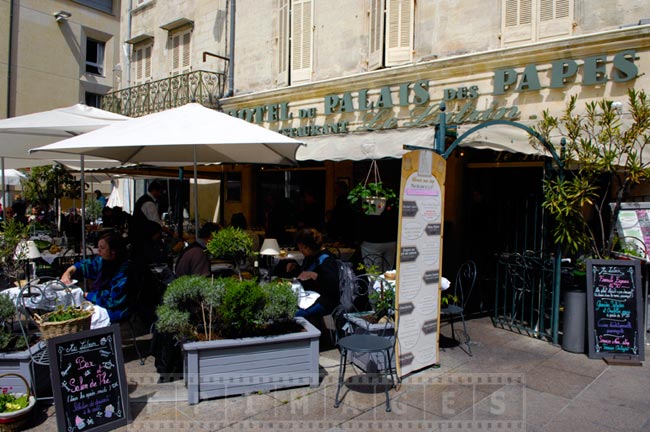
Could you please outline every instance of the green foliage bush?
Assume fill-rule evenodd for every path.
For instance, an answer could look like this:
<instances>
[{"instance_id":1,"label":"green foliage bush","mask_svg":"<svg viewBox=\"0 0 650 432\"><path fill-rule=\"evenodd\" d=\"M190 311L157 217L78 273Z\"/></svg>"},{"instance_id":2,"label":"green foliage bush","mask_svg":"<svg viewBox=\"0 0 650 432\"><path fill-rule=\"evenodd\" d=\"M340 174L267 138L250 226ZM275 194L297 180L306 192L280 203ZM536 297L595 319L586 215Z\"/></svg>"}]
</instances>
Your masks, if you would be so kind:
<instances>
[{"instance_id":1,"label":"green foliage bush","mask_svg":"<svg viewBox=\"0 0 650 432\"><path fill-rule=\"evenodd\" d=\"M210 340L216 338L234 338L281 333L287 326L283 324L293 320L297 307L297 298L288 282L273 282L261 285L256 281L231 278L222 278L214 280L201 276L183 276L170 284L164 296L162 305L157 310L159 319L156 325L159 331L172 334L180 340Z\"/></svg>"},{"instance_id":2,"label":"green foliage bush","mask_svg":"<svg viewBox=\"0 0 650 432\"><path fill-rule=\"evenodd\" d=\"M237 261L238 262L247 258L253 253L253 239L242 229L230 226L222 229L215 234L207 243L206 247L210 254L217 258Z\"/></svg>"}]
</instances>

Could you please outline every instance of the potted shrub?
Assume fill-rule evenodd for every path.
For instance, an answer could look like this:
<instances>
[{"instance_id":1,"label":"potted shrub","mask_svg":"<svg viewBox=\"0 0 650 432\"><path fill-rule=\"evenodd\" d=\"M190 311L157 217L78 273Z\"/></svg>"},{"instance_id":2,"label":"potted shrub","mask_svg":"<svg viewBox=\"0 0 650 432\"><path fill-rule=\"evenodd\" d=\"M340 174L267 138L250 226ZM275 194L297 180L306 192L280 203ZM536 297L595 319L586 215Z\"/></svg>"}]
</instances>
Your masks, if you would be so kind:
<instances>
[{"instance_id":1,"label":"potted shrub","mask_svg":"<svg viewBox=\"0 0 650 432\"><path fill-rule=\"evenodd\" d=\"M216 258L232 262L240 275L241 276L239 269L241 264L253 254L253 239L242 229L230 226L220 230L207 242L206 247L209 253Z\"/></svg>"},{"instance_id":2,"label":"potted shrub","mask_svg":"<svg viewBox=\"0 0 650 432\"><path fill-rule=\"evenodd\" d=\"M193 404L207 398L240 394L301 385L318 386L318 344L320 332L305 320L301 318L293 318L297 308L297 298L289 282L275 282L260 284L253 280L240 280L233 278L210 279L202 276L183 276L170 284L157 311L159 318L156 326L159 331L174 334L183 343L184 359L184 376L188 391L188 402Z\"/></svg>"},{"instance_id":3,"label":"potted shrub","mask_svg":"<svg viewBox=\"0 0 650 432\"><path fill-rule=\"evenodd\" d=\"M551 136L562 136L566 138L566 146L561 149L565 164L570 170L563 175L544 181L544 201L542 205L554 220L553 236L556 244L562 246L564 253L604 259L610 258L617 242L615 228L621 204L633 187L650 179L650 161L644 159L644 150L650 130L650 100L644 91L628 89L628 109L633 120L629 127L624 128L619 110L612 101L606 100L586 103L584 114L576 112L577 96L571 96L562 117L553 117L546 111L536 127L537 131L549 141Z\"/></svg>"}]
</instances>

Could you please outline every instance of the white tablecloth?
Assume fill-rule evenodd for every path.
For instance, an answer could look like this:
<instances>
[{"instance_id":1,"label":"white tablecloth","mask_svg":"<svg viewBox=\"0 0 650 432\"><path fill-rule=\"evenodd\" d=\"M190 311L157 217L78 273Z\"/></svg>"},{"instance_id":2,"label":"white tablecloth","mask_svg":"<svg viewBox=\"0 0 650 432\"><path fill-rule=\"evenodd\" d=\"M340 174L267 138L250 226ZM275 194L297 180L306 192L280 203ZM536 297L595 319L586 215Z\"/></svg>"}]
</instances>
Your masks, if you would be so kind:
<instances>
[{"instance_id":1,"label":"white tablecloth","mask_svg":"<svg viewBox=\"0 0 650 432\"><path fill-rule=\"evenodd\" d=\"M21 288L10 288L3 291L1 293L8 296L20 307L37 308L50 310L54 310L57 305L67 306L71 305L80 306L84 300L83 291L80 287L71 286L68 290L59 289L60 284L43 284L34 288L32 292L33 296L22 299L19 298ZM91 329L105 327L110 325L110 319L106 309L97 305L93 305L94 311L91 321Z\"/></svg>"}]
</instances>

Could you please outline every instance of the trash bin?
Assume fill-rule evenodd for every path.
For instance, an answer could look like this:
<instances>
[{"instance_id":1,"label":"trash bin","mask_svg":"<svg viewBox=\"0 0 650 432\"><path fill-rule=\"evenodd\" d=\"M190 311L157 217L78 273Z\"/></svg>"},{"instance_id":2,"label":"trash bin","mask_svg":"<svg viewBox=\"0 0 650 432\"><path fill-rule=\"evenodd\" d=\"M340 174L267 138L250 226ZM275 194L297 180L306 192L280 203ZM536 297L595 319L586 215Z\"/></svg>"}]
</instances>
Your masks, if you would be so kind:
<instances>
[{"instance_id":1,"label":"trash bin","mask_svg":"<svg viewBox=\"0 0 650 432\"><path fill-rule=\"evenodd\" d=\"M562 344L562 348L567 351L577 353L585 353L586 327L586 291L582 290L570 290L565 292L564 301L563 333Z\"/></svg>"}]
</instances>

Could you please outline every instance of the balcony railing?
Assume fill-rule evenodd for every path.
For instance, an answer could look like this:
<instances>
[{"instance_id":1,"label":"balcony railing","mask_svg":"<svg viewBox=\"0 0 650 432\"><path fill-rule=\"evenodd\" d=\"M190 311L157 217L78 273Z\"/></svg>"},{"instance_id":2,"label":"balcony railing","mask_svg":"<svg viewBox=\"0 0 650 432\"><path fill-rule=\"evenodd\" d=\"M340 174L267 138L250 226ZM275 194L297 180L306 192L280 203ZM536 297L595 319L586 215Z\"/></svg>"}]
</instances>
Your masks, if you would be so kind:
<instances>
[{"instance_id":1,"label":"balcony railing","mask_svg":"<svg viewBox=\"0 0 650 432\"><path fill-rule=\"evenodd\" d=\"M190 102L197 102L207 107L218 108L219 99L223 96L225 84L225 77L223 73L219 73L199 70L190 72L108 93L102 100L102 109L112 112L132 117L137 117L184 105Z\"/></svg>"}]
</instances>

